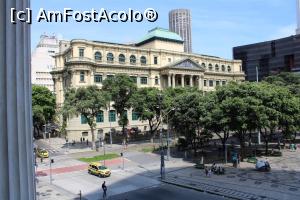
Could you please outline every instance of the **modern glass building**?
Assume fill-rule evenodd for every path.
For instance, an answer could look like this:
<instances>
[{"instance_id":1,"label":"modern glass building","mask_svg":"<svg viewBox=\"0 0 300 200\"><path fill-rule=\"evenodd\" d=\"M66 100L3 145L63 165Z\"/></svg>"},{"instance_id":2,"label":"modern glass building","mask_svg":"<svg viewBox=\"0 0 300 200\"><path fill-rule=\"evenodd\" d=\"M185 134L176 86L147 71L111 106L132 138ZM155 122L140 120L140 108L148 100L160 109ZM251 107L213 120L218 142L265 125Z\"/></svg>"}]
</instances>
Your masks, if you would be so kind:
<instances>
[{"instance_id":1,"label":"modern glass building","mask_svg":"<svg viewBox=\"0 0 300 200\"><path fill-rule=\"evenodd\" d=\"M243 70L246 75L246 80L252 81L256 81L258 74L258 80L260 80L267 76L278 73L283 71L294 72L300 72L300 35L295 35L288 37L270 41L260 42L262 43L251 44L243 46L233 47L233 58L238 60L242 60L242 64Z\"/></svg>"}]
</instances>

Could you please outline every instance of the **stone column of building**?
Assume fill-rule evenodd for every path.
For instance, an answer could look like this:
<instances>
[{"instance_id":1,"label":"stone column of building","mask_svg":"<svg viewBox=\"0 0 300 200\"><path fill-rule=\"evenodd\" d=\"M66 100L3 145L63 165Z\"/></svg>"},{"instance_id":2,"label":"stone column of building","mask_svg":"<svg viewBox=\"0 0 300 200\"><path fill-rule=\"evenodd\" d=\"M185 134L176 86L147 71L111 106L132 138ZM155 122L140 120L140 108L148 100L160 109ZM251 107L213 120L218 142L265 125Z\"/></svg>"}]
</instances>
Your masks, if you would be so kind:
<instances>
[{"instance_id":1,"label":"stone column of building","mask_svg":"<svg viewBox=\"0 0 300 200\"><path fill-rule=\"evenodd\" d=\"M168 87L171 87L171 76L172 75L168 74Z\"/></svg>"},{"instance_id":2,"label":"stone column of building","mask_svg":"<svg viewBox=\"0 0 300 200\"><path fill-rule=\"evenodd\" d=\"M193 87L193 75L190 75L190 87Z\"/></svg>"},{"instance_id":3,"label":"stone column of building","mask_svg":"<svg viewBox=\"0 0 300 200\"><path fill-rule=\"evenodd\" d=\"M203 83L202 85L202 80L201 76L198 76L198 89L200 90L204 89L202 87Z\"/></svg>"},{"instance_id":4,"label":"stone column of building","mask_svg":"<svg viewBox=\"0 0 300 200\"><path fill-rule=\"evenodd\" d=\"M176 84L175 79L175 75L177 74L172 74L172 88L175 88Z\"/></svg>"},{"instance_id":5,"label":"stone column of building","mask_svg":"<svg viewBox=\"0 0 300 200\"><path fill-rule=\"evenodd\" d=\"M30 38L29 25L18 22L14 24L10 22L11 8L16 8L16 10L25 10L29 5L29 0L4 0L0 2L0 23L2 28L0 34L0 93L1 97L0 112L0 125L1 129L0 134L0 155L1 159L0 166L0 195L2 200L31 200L35 199L35 192L33 158L32 119L31 102L30 56L31 52L30 47Z\"/></svg>"},{"instance_id":6,"label":"stone column of building","mask_svg":"<svg viewBox=\"0 0 300 200\"><path fill-rule=\"evenodd\" d=\"M181 86L184 87L184 76L185 75L181 74Z\"/></svg>"}]
</instances>

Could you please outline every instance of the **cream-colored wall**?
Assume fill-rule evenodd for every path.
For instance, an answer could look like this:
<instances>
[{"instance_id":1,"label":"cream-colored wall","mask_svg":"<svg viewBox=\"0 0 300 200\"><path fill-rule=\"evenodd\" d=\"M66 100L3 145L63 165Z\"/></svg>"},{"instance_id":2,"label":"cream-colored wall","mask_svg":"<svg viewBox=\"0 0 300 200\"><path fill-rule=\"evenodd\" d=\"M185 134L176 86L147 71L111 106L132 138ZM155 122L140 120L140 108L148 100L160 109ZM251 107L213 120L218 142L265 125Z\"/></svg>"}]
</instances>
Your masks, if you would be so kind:
<instances>
[{"instance_id":1,"label":"cream-colored wall","mask_svg":"<svg viewBox=\"0 0 300 200\"><path fill-rule=\"evenodd\" d=\"M183 52L184 52L184 46L182 42L182 44L168 41L157 40L153 40L153 41L146 43L140 46L141 48L150 49L158 49L170 51Z\"/></svg>"}]
</instances>

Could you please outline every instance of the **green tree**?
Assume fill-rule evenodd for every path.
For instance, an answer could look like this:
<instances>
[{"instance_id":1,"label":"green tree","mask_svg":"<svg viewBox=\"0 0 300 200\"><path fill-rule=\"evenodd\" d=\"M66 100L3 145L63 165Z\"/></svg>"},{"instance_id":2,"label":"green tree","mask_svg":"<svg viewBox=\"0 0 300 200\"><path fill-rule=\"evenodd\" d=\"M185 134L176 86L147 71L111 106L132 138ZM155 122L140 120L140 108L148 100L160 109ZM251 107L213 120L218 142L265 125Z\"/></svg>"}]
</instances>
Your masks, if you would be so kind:
<instances>
[{"instance_id":1,"label":"green tree","mask_svg":"<svg viewBox=\"0 0 300 200\"><path fill-rule=\"evenodd\" d=\"M187 90L174 98L171 107L175 108L173 112L170 117L170 121L175 130L181 134L185 137L188 143L194 151L195 156L197 151L200 146L202 138L203 140L204 133L202 129L202 123L204 116L204 108L203 103L202 92L188 89Z\"/></svg>"},{"instance_id":2,"label":"green tree","mask_svg":"<svg viewBox=\"0 0 300 200\"><path fill-rule=\"evenodd\" d=\"M212 92L205 96L204 104L205 116L203 120L203 123L204 129L212 133L215 133L219 138L221 142L223 147L223 151L225 152L225 146L228 139L230 135L229 123L229 116L226 116L223 110L221 109L225 107L221 105L222 101L221 100L217 98L216 92Z\"/></svg>"},{"instance_id":3,"label":"green tree","mask_svg":"<svg viewBox=\"0 0 300 200\"><path fill-rule=\"evenodd\" d=\"M133 111L137 113L140 120L146 120L148 121L151 137L151 141L153 141L153 137L154 137L161 122L160 116L161 117L160 109L164 109L164 107L162 104L162 100L160 100L161 96L161 91L156 88L141 88L137 90L137 92L133 95L132 100L132 107Z\"/></svg>"},{"instance_id":4,"label":"green tree","mask_svg":"<svg viewBox=\"0 0 300 200\"><path fill-rule=\"evenodd\" d=\"M300 74L296 73L286 72L284 72L279 74L267 77L263 80L271 84L288 88L291 92L291 93L296 95L296 96L300 97Z\"/></svg>"},{"instance_id":5,"label":"green tree","mask_svg":"<svg viewBox=\"0 0 300 200\"><path fill-rule=\"evenodd\" d=\"M121 127L122 125L122 132L125 139L127 139L127 135L125 133L125 128L128 124L127 110L131 108L132 107L132 103L131 98L137 89L136 85L132 79L127 75L123 74L117 74L116 76L109 78L105 79L103 82L103 89L109 93L110 99L113 103L113 107L116 111L119 118L118 122Z\"/></svg>"},{"instance_id":6,"label":"green tree","mask_svg":"<svg viewBox=\"0 0 300 200\"><path fill-rule=\"evenodd\" d=\"M64 118L69 118L75 115L80 115L85 118L91 130L92 138L92 149L95 149L95 135L94 131L96 127L95 119L98 114L103 110L101 109L105 109L107 104L107 100L106 93L98 88L97 86L90 86L86 87L81 87L77 89L72 89L68 90L65 94L65 99L64 104L62 108L62 113Z\"/></svg>"},{"instance_id":7,"label":"green tree","mask_svg":"<svg viewBox=\"0 0 300 200\"><path fill-rule=\"evenodd\" d=\"M55 97L53 93L47 88L42 86L34 85L32 87L32 106L33 118L34 136L36 137L40 137L40 131L43 127L43 125L47 122L51 122L54 120L56 104L55 101Z\"/></svg>"}]
</instances>

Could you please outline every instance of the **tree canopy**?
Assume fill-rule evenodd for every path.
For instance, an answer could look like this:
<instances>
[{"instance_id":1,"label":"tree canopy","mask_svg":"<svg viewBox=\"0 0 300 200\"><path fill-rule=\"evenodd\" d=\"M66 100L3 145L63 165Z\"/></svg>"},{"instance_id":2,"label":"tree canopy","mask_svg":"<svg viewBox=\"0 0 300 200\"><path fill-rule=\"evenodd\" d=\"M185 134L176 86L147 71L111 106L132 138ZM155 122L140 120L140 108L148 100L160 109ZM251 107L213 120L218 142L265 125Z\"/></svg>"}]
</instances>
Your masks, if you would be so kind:
<instances>
[{"instance_id":1,"label":"tree canopy","mask_svg":"<svg viewBox=\"0 0 300 200\"><path fill-rule=\"evenodd\" d=\"M81 117L84 117L91 130L92 138L92 149L95 149L95 137L94 130L96 126L95 119L100 112L102 112L102 110L106 108L107 102L107 94L96 86L89 86L87 87L81 87L77 89L72 89L68 90L65 94L65 99L64 104L62 108L62 114L67 118L69 118L75 115L81 115Z\"/></svg>"},{"instance_id":2,"label":"tree canopy","mask_svg":"<svg viewBox=\"0 0 300 200\"><path fill-rule=\"evenodd\" d=\"M137 89L136 84L128 75L122 74L118 74L114 76L106 79L105 79L103 83L103 90L107 92L109 95L109 100L113 102L113 107L116 111L119 118L118 122L120 126L122 126L123 135L126 140L127 136L125 133L125 128L128 124L127 110L131 108L132 107L132 103L131 98Z\"/></svg>"},{"instance_id":3,"label":"tree canopy","mask_svg":"<svg viewBox=\"0 0 300 200\"><path fill-rule=\"evenodd\" d=\"M39 137L40 130L42 129L44 124L49 122L53 122L55 114L56 103L55 102L55 95L47 88L42 86L34 85L32 87L32 105L34 133L35 137Z\"/></svg>"}]
</instances>

